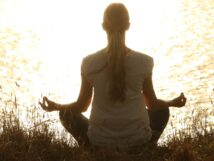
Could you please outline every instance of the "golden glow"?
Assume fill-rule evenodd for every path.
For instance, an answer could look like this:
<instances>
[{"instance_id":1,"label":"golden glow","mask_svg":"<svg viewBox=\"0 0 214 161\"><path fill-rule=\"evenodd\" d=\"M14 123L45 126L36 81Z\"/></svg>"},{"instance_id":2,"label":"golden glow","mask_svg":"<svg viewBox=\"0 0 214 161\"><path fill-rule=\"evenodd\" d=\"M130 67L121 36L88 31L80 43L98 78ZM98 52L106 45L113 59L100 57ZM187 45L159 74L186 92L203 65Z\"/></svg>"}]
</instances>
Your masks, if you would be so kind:
<instances>
[{"instance_id":1,"label":"golden glow","mask_svg":"<svg viewBox=\"0 0 214 161\"><path fill-rule=\"evenodd\" d=\"M80 83L80 67L82 58L87 55L101 48L105 47L106 43L106 36L101 26L102 22L103 12L107 5L115 1L109 0L89 0L91 1L83 0L74 1L68 0L4 0L1 5L3 6L1 9L1 29L13 27L16 31L21 33L28 32L33 32L37 40L36 47L33 52L25 49L29 39L22 39L22 54L27 55L32 54L42 61L42 65L40 71L40 76L32 78L32 80L37 87L34 91L34 96L40 96L40 94L50 95L52 98L62 102L70 102L71 100L75 100L78 95ZM163 40L168 33L173 32L171 27L169 31L162 21L168 16L177 18L178 14L177 6L180 0L175 1L169 0L162 1L152 0L140 0L136 1L128 0L117 1L125 4L129 10L131 23L130 29L127 33L127 42L128 46L137 50L143 51L156 46ZM147 53L154 57L159 57L154 53ZM167 66L162 66L162 69L167 68ZM166 24L169 25L170 21Z\"/></svg>"},{"instance_id":2,"label":"golden glow","mask_svg":"<svg viewBox=\"0 0 214 161\"><path fill-rule=\"evenodd\" d=\"M82 56L86 55L104 46L106 41L105 34L102 30L101 24L102 22L103 11L108 4L115 1L109 0L101 0L103 1L92 0L88 1L84 0L75 1L63 0L58 0L54 1L50 0L13 0L9 1L4 1L5 9L2 16L4 19L2 20L5 25L11 25L21 29L32 30L39 35L40 39L39 49L43 58L49 59L50 57L58 62L59 58L64 62L70 60L68 57L74 59L74 57L82 58ZM131 21L131 27L129 32L127 41L128 45L134 48L142 50L141 49L152 46L168 35L170 31L164 27L163 19L167 16L176 18L178 15L178 11L177 7L179 3L179 0L175 1L168 0L160 1L153 0L149 1L143 0L139 0L134 2L130 0L116 1L119 2L123 2L127 7L130 13Z\"/></svg>"},{"instance_id":3,"label":"golden glow","mask_svg":"<svg viewBox=\"0 0 214 161\"><path fill-rule=\"evenodd\" d=\"M30 107L33 101L37 103L41 95L46 95L57 102L65 103L73 101L77 98L80 85L80 69L81 61L83 57L98 50L106 46L106 36L101 26L102 22L103 12L107 5L116 1L110 0L4 0L0 0L0 68L1 72L0 87L0 106L4 107L4 100L8 106L8 101L12 98L11 93L16 96L21 108ZM118 0L126 5L129 11L131 23L130 29L127 33L127 45L131 48L145 53L152 56L155 61L155 65L153 77L155 89L158 96L164 99L170 99L179 94L182 90L187 96L188 100L187 104L188 108L181 109L173 109L172 117L175 124L179 124L177 118L183 113L181 119L192 116L192 109L196 109L195 105L205 103L208 108L210 105L210 100L214 100L213 95L214 84L213 79L214 41L213 14L214 1L190 0ZM28 59L22 59L19 57L30 57L31 61L27 62ZM41 65L36 66L37 60L41 61ZM27 113L28 108L22 113Z\"/></svg>"}]
</instances>

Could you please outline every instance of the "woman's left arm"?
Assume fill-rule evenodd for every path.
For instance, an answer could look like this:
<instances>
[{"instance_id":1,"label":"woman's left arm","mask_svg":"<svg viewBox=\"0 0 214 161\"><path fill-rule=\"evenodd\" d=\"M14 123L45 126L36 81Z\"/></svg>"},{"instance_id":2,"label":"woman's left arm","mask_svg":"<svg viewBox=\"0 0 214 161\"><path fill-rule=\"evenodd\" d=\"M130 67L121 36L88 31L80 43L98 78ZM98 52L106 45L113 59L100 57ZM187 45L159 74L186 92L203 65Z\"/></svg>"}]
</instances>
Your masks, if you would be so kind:
<instances>
[{"instance_id":1,"label":"woman's left arm","mask_svg":"<svg viewBox=\"0 0 214 161\"><path fill-rule=\"evenodd\" d=\"M82 73L81 77L82 79L81 86L79 96L76 102L75 102L68 104L59 104L54 102L50 100L46 97L43 97L43 102L39 102L40 106L46 111L48 112L57 111L65 109L70 109L75 112L80 113L86 111L91 102L92 96L92 85L90 83Z\"/></svg>"}]
</instances>

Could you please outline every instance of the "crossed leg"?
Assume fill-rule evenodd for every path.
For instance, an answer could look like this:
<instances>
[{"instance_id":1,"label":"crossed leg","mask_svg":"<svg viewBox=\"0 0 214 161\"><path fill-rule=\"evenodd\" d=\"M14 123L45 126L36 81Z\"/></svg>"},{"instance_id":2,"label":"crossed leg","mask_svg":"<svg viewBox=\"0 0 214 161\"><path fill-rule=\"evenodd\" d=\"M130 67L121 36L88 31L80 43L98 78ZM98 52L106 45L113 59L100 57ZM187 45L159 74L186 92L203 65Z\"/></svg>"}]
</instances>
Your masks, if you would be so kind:
<instances>
[{"instance_id":1,"label":"crossed leg","mask_svg":"<svg viewBox=\"0 0 214 161\"><path fill-rule=\"evenodd\" d=\"M59 113L59 117L61 122L64 127L75 139L78 143L80 145L86 146L90 143L89 142L87 135L88 128L89 124L89 120L83 115L80 113L81 114L76 114L72 112L72 111L68 109L69 110L61 110Z\"/></svg>"},{"instance_id":2,"label":"crossed leg","mask_svg":"<svg viewBox=\"0 0 214 161\"><path fill-rule=\"evenodd\" d=\"M75 139L78 143L79 145L83 145L85 146L89 145L89 140L87 134L89 124L89 120L83 115L81 113L79 114L74 113L70 110L69 109L67 110L61 110L59 113L59 117L61 122L64 127ZM166 109L159 111L151 112L153 111L148 111L148 113L150 121L150 126L152 130L152 137L151 142L155 143L156 142L157 142L164 130L168 122L170 114L169 109L168 107L167 109Z\"/></svg>"}]
</instances>

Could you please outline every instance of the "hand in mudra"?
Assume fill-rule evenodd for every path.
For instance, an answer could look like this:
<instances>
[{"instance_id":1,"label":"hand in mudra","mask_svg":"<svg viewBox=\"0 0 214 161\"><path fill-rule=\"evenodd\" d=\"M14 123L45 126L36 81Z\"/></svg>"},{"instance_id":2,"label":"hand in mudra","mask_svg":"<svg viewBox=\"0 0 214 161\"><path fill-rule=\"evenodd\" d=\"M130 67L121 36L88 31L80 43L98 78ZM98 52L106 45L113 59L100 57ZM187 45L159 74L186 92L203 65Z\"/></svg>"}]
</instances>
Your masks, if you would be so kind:
<instances>
[{"instance_id":1,"label":"hand in mudra","mask_svg":"<svg viewBox=\"0 0 214 161\"><path fill-rule=\"evenodd\" d=\"M41 102L39 102L39 103L43 110L44 110L48 112L56 111L59 109L57 107L59 106L54 102L50 100L46 97L43 97L43 101Z\"/></svg>"},{"instance_id":2,"label":"hand in mudra","mask_svg":"<svg viewBox=\"0 0 214 161\"><path fill-rule=\"evenodd\" d=\"M182 107L186 104L186 100L187 100L185 96L184 97L184 93L181 93L180 96L177 97L172 100L172 103L174 107Z\"/></svg>"}]
</instances>

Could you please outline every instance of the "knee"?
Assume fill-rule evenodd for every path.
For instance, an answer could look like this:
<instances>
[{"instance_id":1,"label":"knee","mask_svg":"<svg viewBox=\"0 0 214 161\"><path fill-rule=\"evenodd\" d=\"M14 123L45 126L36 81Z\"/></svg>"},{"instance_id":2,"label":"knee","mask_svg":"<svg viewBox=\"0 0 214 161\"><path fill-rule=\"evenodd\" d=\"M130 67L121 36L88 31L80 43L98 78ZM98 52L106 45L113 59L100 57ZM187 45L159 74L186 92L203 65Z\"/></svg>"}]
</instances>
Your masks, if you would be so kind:
<instances>
[{"instance_id":1,"label":"knee","mask_svg":"<svg viewBox=\"0 0 214 161\"><path fill-rule=\"evenodd\" d=\"M168 107L166 110L165 109L163 113L165 113L162 115L165 115L165 118L169 119L170 115L170 109Z\"/></svg>"},{"instance_id":2,"label":"knee","mask_svg":"<svg viewBox=\"0 0 214 161\"><path fill-rule=\"evenodd\" d=\"M61 122L64 118L64 110L60 110L59 113L59 118Z\"/></svg>"},{"instance_id":3,"label":"knee","mask_svg":"<svg viewBox=\"0 0 214 161\"><path fill-rule=\"evenodd\" d=\"M66 122L70 119L72 118L72 112L69 110L60 110L59 113L59 118L62 123L65 122Z\"/></svg>"},{"instance_id":4,"label":"knee","mask_svg":"<svg viewBox=\"0 0 214 161\"><path fill-rule=\"evenodd\" d=\"M162 131L163 131L167 124L169 119L170 113L170 112L169 108L166 109L154 112L149 112L150 125L153 130Z\"/></svg>"},{"instance_id":5,"label":"knee","mask_svg":"<svg viewBox=\"0 0 214 161\"><path fill-rule=\"evenodd\" d=\"M167 124L168 121L170 116L170 112L169 108L167 108L165 109L160 111L159 116L159 117L162 121L163 122Z\"/></svg>"},{"instance_id":6,"label":"knee","mask_svg":"<svg viewBox=\"0 0 214 161\"><path fill-rule=\"evenodd\" d=\"M168 120L170 115L170 111L169 108L167 108L162 110L156 111L152 112L154 111L148 111L148 112L150 119L154 120L153 119L155 120L159 118L159 119Z\"/></svg>"}]
</instances>

